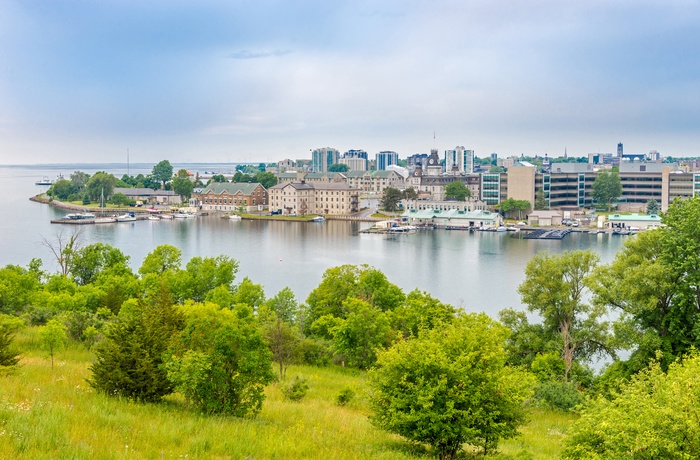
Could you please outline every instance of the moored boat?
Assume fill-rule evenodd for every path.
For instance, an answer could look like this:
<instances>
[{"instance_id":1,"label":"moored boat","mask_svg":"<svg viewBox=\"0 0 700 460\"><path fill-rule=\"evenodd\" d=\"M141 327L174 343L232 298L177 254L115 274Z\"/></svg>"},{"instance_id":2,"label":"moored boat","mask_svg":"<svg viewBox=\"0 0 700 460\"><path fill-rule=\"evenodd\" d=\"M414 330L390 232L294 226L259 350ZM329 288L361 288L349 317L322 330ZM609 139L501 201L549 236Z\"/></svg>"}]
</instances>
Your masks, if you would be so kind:
<instances>
[{"instance_id":1,"label":"moored boat","mask_svg":"<svg viewBox=\"0 0 700 460\"><path fill-rule=\"evenodd\" d=\"M137 220L134 213L125 213L125 214L118 216L117 219L118 222L133 222Z\"/></svg>"}]
</instances>

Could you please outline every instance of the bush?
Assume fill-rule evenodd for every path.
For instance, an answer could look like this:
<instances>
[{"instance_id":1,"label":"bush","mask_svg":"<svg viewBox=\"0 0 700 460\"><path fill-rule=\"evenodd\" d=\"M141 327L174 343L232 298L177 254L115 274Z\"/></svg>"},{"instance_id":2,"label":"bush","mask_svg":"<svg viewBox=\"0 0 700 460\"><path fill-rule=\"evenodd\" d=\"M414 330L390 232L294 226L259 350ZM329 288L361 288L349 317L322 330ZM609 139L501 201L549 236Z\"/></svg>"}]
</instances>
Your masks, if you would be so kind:
<instances>
[{"instance_id":1,"label":"bush","mask_svg":"<svg viewBox=\"0 0 700 460\"><path fill-rule=\"evenodd\" d=\"M583 398L582 394L573 383L568 383L553 381L549 381L539 384L535 389L533 399L537 405L541 405L550 409L566 411L570 411L583 402Z\"/></svg>"},{"instance_id":2,"label":"bush","mask_svg":"<svg viewBox=\"0 0 700 460\"><path fill-rule=\"evenodd\" d=\"M84 195L82 199L82 204L84 205L88 205L90 204L90 200L88 196L89 195Z\"/></svg>"},{"instance_id":3,"label":"bush","mask_svg":"<svg viewBox=\"0 0 700 460\"><path fill-rule=\"evenodd\" d=\"M12 346L15 332L23 326L23 322L19 319L8 315L0 314L0 369L5 369L14 367L19 362L19 356L15 349Z\"/></svg>"},{"instance_id":4,"label":"bush","mask_svg":"<svg viewBox=\"0 0 700 460\"><path fill-rule=\"evenodd\" d=\"M333 352L332 354L330 343L322 339L305 338L298 344L298 358L299 364L304 364L322 367L329 365L333 357Z\"/></svg>"},{"instance_id":5,"label":"bush","mask_svg":"<svg viewBox=\"0 0 700 460\"><path fill-rule=\"evenodd\" d=\"M282 391L285 397L286 398L292 401L299 401L303 399L308 391L309 387L308 384L308 380L303 377L296 376L293 381L283 387Z\"/></svg>"},{"instance_id":6,"label":"bush","mask_svg":"<svg viewBox=\"0 0 700 460\"><path fill-rule=\"evenodd\" d=\"M349 388L345 388L339 392L336 398L336 404L341 407L346 405L353 400L355 396L355 392Z\"/></svg>"}]
</instances>

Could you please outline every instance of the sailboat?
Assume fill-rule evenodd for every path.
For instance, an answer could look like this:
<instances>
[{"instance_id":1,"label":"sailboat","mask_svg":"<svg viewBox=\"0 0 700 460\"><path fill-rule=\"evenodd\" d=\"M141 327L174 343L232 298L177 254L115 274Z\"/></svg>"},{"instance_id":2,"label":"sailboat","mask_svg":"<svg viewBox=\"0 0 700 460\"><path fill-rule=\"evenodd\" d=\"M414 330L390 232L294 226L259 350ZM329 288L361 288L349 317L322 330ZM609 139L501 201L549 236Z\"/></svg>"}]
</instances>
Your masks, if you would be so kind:
<instances>
[{"instance_id":1,"label":"sailboat","mask_svg":"<svg viewBox=\"0 0 700 460\"><path fill-rule=\"evenodd\" d=\"M95 223L98 224L109 223L113 223L117 222L117 218L114 216L105 216L104 213L105 206L104 199L104 188L101 192L100 209L101 209L100 216L95 219Z\"/></svg>"}]
</instances>

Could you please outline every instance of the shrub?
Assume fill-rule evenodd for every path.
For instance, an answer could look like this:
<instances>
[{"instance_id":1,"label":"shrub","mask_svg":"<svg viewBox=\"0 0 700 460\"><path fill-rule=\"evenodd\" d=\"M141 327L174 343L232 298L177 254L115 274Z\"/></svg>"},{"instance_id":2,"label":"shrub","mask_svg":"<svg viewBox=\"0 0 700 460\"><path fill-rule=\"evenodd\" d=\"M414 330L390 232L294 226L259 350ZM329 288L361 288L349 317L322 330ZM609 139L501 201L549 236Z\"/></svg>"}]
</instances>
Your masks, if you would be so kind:
<instances>
[{"instance_id":1,"label":"shrub","mask_svg":"<svg viewBox=\"0 0 700 460\"><path fill-rule=\"evenodd\" d=\"M582 394L573 383L569 383L554 381L548 381L540 384L535 388L533 399L536 404L552 409L566 411L570 411L583 402L583 398Z\"/></svg>"},{"instance_id":2,"label":"shrub","mask_svg":"<svg viewBox=\"0 0 700 460\"><path fill-rule=\"evenodd\" d=\"M336 404L339 406L345 406L354 399L355 393L352 389L348 388L344 388L339 393L336 398Z\"/></svg>"},{"instance_id":3,"label":"shrub","mask_svg":"<svg viewBox=\"0 0 700 460\"><path fill-rule=\"evenodd\" d=\"M329 342L322 339L306 338L298 344L298 360L300 364L305 364L322 367L330 364L333 356Z\"/></svg>"},{"instance_id":4,"label":"shrub","mask_svg":"<svg viewBox=\"0 0 700 460\"><path fill-rule=\"evenodd\" d=\"M292 401L299 401L303 399L308 391L309 388L307 379L300 376L296 376L293 381L283 387L282 391L285 397L286 398Z\"/></svg>"},{"instance_id":5,"label":"shrub","mask_svg":"<svg viewBox=\"0 0 700 460\"><path fill-rule=\"evenodd\" d=\"M19 319L8 315L0 314L0 369L5 369L14 367L19 362L19 355L12 346L12 344L16 331L23 326L23 322Z\"/></svg>"}]
</instances>

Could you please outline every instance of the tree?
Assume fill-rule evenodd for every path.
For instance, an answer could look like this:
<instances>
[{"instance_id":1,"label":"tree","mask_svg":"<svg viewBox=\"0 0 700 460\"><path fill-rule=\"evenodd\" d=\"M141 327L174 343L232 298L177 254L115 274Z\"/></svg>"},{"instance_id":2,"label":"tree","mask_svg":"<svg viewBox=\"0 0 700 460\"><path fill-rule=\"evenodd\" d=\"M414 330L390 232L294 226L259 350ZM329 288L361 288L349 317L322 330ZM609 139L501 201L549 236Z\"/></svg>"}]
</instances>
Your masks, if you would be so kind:
<instances>
[{"instance_id":1,"label":"tree","mask_svg":"<svg viewBox=\"0 0 700 460\"><path fill-rule=\"evenodd\" d=\"M549 206L546 200L545 191L541 188L539 188L536 193L535 204L535 210L545 210L549 209Z\"/></svg>"},{"instance_id":2,"label":"tree","mask_svg":"<svg viewBox=\"0 0 700 460\"><path fill-rule=\"evenodd\" d=\"M381 204L382 209L388 212L394 212L398 209L398 205L401 200L403 196L402 192L395 188L391 187L387 187L384 191L380 204Z\"/></svg>"},{"instance_id":3,"label":"tree","mask_svg":"<svg viewBox=\"0 0 700 460\"><path fill-rule=\"evenodd\" d=\"M227 256L222 255L217 257L194 257L186 264L186 277L183 282L177 300L182 301L190 299L196 302L200 302L204 301L210 291L221 286L229 291L233 291L233 282L238 271L239 265L237 261Z\"/></svg>"},{"instance_id":4,"label":"tree","mask_svg":"<svg viewBox=\"0 0 700 460\"><path fill-rule=\"evenodd\" d=\"M646 207L646 211L648 215L658 215L660 211L660 209L659 205L657 201L653 199L651 199L647 202Z\"/></svg>"},{"instance_id":5,"label":"tree","mask_svg":"<svg viewBox=\"0 0 700 460\"><path fill-rule=\"evenodd\" d=\"M45 326L40 327L39 333L43 349L50 355L52 368L54 368L54 357L57 351L58 351L64 347L67 340L66 327L59 321L55 319L51 319Z\"/></svg>"},{"instance_id":6,"label":"tree","mask_svg":"<svg viewBox=\"0 0 700 460\"><path fill-rule=\"evenodd\" d=\"M453 199L459 201L467 201L465 200L472 195L468 187L461 181L456 180L450 183L445 186L445 199Z\"/></svg>"},{"instance_id":7,"label":"tree","mask_svg":"<svg viewBox=\"0 0 700 460\"><path fill-rule=\"evenodd\" d=\"M590 251L574 251L552 256L546 252L537 254L526 266L526 280L517 287L523 303L527 305L530 312L536 312L542 317L545 333L558 336L558 350L565 363L564 381L568 382L571 369L577 359L585 360L595 355L607 354L614 356L614 352L609 345L610 340L609 325L599 320L608 312L603 305L590 306L585 301L589 277L598 261L598 256Z\"/></svg>"},{"instance_id":8,"label":"tree","mask_svg":"<svg viewBox=\"0 0 700 460\"><path fill-rule=\"evenodd\" d=\"M110 197L117 182L116 177L111 174L104 172L97 172L89 179L86 185L86 195L94 202L99 202L102 196L106 197Z\"/></svg>"},{"instance_id":9,"label":"tree","mask_svg":"<svg viewBox=\"0 0 700 460\"><path fill-rule=\"evenodd\" d=\"M182 313L174 307L172 299L166 286L161 284L158 296L150 303L132 299L124 304L116 321L107 328L104 339L97 344L95 350L96 359L90 368L92 375L88 382L93 388L110 396L120 396L137 401L146 402L156 402L173 391L173 384L168 378L163 362L163 357L173 337L184 325Z\"/></svg>"},{"instance_id":10,"label":"tree","mask_svg":"<svg viewBox=\"0 0 700 460\"><path fill-rule=\"evenodd\" d=\"M189 174L186 169L182 169L178 171L177 176L173 180L172 186L172 190L179 195L182 199L187 200L191 195L194 188L194 184L189 178Z\"/></svg>"},{"instance_id":11,"label":"tree","mask_svg":"<svg viewBox=\"0 0 700 460\"><path fill-rule=\"evenodd\" d=\"M71 181L64 179L62 179L55 182L51 187L47 193L48 194L60 200L67 200L70 195L77 193L77 189L72 185Z\"/></svg>"},{"instance_id":12,"label":"tree","mask_svg":"<svg viewBox=\"0 0 700 460\"><path fill-rule=\"evenodd\" d=\"M80 171L76 171L70 175L70 182L75 191L74 193L78 193L82 191L87 184L90 178L90 175L84 172Z\"/></svg>"},{"instance_id":13,"label":"tree","mask_svg":"<svg viewBox=\"0 0 700 460\"><path fill-rule=\"evenodd\" d=\"M266 190L273 186L277 184L278 181L276 176L271 172L260 172L255 176L254 181L260 183Z\"/></svg>"},{"instance_id":14,"label":"tree","mask_svg":"<svg viewBox=\"0 0 700 460\"><path fill-rule=\"evenodd\" d=\"M82 242L82 231L78 228L73 231L70 235L66 235L62 229L55 234L53 240L42 236L42 245L46 247L50 250L59 266L61 273L65 276L69 273L73 266L73 259L76 252L80 249Z\"/></svg>"},{"instance_id":15,"label":"tree","mask_svg":"<svg viewBox=\"0 0 700 460\"><path fill-rule=\"evenodd\" d=\"M156 182L160 183L162 188L165 188L165 184L171 180L173 176L173 168L168 160L162 160L157 164L153 167L151 175Z\"/></svg>"},{"instance_id":16,"label":"tree","mask_svg":"<svg viewBox=\"0 0 700 460\"><path fill-rule=\"evenodd\" d=\"M393 330L400 332L404 338L412 337L416 337L421 330L426 329L432 329L436 327L442 327L452 322L456 318L457 309L451 305L443 303L426 292L415 289L406 296L405 301L399 306L389 313L389 315Z\"/></svg>"},{"instance_id":17,"label":"tree","mask_svg":"<svg viewBox=\"0 0 700 460\"><path fill-rule=\"evenodd\" d=\"M622 194L622 187L620 178L618 173L614 171L603 171L598 173L592 185L591 196L597 203L606 205L609 212L612 207L612 202L618 199Z\"/></svg>"},{"instance_id":18,"label":"tree","mask_svg":"<svg viewBox=\"0 0 700 460\"><path fill-rule=\"evenodd\" d=\"M271 368L271 354L252 316L241 316L234 311L223 309L211 303L199 304L189 304L184 307L186 324L182 332L176 335L166 357L166 368L170 379L185 398L202 412L208 414L224 414L237 416L254 415L260 411L264 397L264 386L272 381L274 377Z\"/></svg>"},{"instance_id":19,"label":"tree","mask_svg":"<svg viewBox=\"0 0 700 460\"><path fill-rule=\"evenodd\" d=\"M285 379L287 367L291 364L298 354L301 337L299 331L289 323L283 320L279 317L275 317L273 320L266 323L262 326L263 335L269 346L272 356L272 360L278 364L279 368L279 379Z\"/></svg>"},{"instance_id":20,"label":"tree","mask_svg":"<svg viewBox=\"0 0 700 460\"><path fill-rule=\"evenodd\" d=\"M167 271L180 270L182 258L182 253L180 249L174 246L165 244L157 247L147 255L138 271L142 276L150 273L157 274L161 274Z\"/></svg>"},{"instance_id":21,"label":"tree","mask_svg":"<svg viewBox=\"0 0 700 460\"><path fill-rule=\"evenodd\" d=\"M517 200L512 197L502 201L498 206L500 210L503 212L504 216L511 212L518 212L518 219L522 219L522 212L527 211L530 207L530 202L527 200Z\"/></svg>"},{"instance_id":22,"label":"tree","mask_svg":"<svg viewBox=\"0 0 700 460\"><path fill-rule=\"evenodd\" d=\"M346 172L350 169L348 165L344 164L336 163L329 166L328 167L328 172Z\"/></svg>"},{"instance_id":23,"label":"tree","mask_svg":"<svg viewBox=\"0 0 700 460\"><path fill-rule=\"evenodd\" d=\"M19 355L12 346L15 333L23 326L23 322L19 318L3 314L0 314L0 371L5 370L14 366L19 362Z\"/></svg>"},{"instance_id":24,"label":"tree","mask_svg":"<svg viewBox=\"0 0 700 460\"><path fill-rule=\"evenodd\" d=\"M611 400L600 396L584 407L580 418L568 434L563 458L568 460L599 459L667 459L700 458L700 426L697 422L698 411L697 402L700 398L700 356L695 352L681 361L673 362L665 374L658 362L634 376L630 382L622 386Z\"/></svg>"},{"instance_id":25,"label":"tree","mask_svg":"<svg viewBox=\"0 0 700 460\"><path fill-rule=\"evenodd\" d=\"M124 255L122 251L114 247L104 243L95 243L73 251L73 262L69 272L78 285L87 285L95 282L96 278L105 271L112 270L122 273L131 271L128 266L129 256Z\"/></svg>"},{"instance_id":26,"label":"tree","mask_svg":"<svg viewBox=\"0 0 700 460\"><path fill-rule=\"evenodd\" d=\"M526 421L522 402L532 393L533 378L521 371L506 365L506 354L503 348L507 330L484 314L466 314L444 328L420 331L417 338L398 341L389 349L378 353L377 364L368 374L371 390L372 423L379 427L413 441L428 444L434 448L441 459L453 459L464 443L480 447L486 452L494 450L500 440L516 436L518 427Z\"/></svg>"},{"instance_id":27,"label":"tree","mask_svg":"<svg viewBox=\"0 0 700 460\"><path fill-rule=\"evenodd\" d=\"M129 197L122 193L116 193L112 195L111 194L110 200L112 204L119 206L125 206L129 205L132 201Z\"/></svg>"},{"instance_id":28,"label":"tree","mask_svg":"<svg viewBox=\"0 0 700 460\"><path fill-rule=\"evenodd\" d=\"M223 174L216 174L211 176L211 182L220 183L224 183L228 182L226 178Z\"/></svg>"},{"instance_id":29,"label":"tree","mask_svg":"<svg viewBox=\"0 0 700 460\"><path fill-rule=\"evenodd\" d=\"M414 188L411 187L407 188L403 191L403 199L408 200L417 200L418 198L418 194Z\"/></svg>"},{"instance_id":30,"label":"tree","mask_svg":"<svg viewBox=\"0 0 700 460\"><path fill-rule=\"evenodd\" d=\"M19 313L31 304L36 291L41 288L41 274L37 271L28 270L22 267L15 265L8 265L0 269L0 313L15 315Z\"/></svg>"},{"instance_id":31,"label":"tree","mask_svg":"<svg viewBox=\"0 0 700 460\"><path fill-rule=\"evenodd\" d=\"M285 322L292 324L296 323L299 312L299 306L297 301L293 292L289 287L285 287L274 296L267 300L265 304L270 310L276 314L276 316Z\"/></svg>"}]
</instances>

